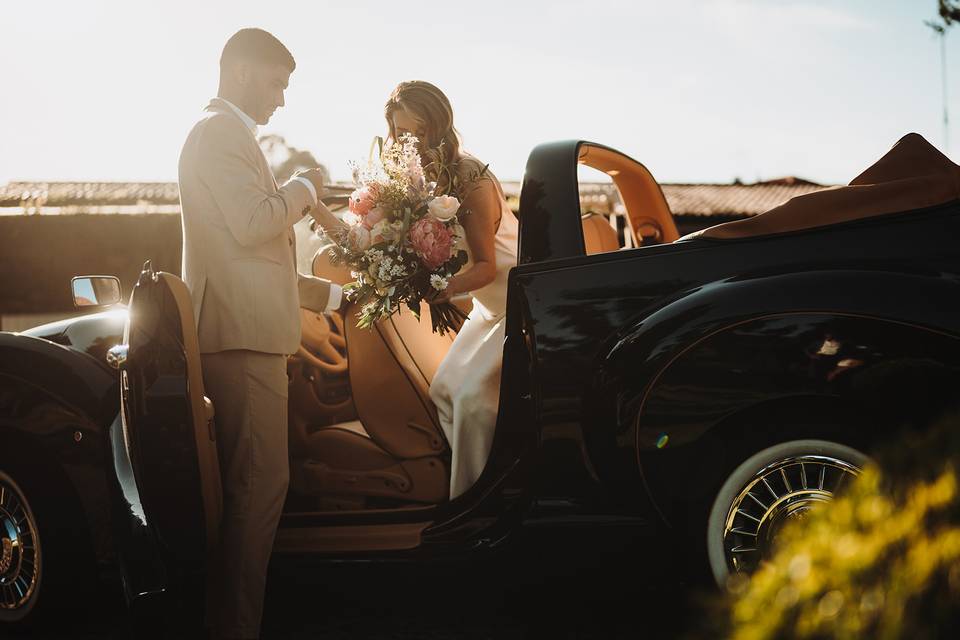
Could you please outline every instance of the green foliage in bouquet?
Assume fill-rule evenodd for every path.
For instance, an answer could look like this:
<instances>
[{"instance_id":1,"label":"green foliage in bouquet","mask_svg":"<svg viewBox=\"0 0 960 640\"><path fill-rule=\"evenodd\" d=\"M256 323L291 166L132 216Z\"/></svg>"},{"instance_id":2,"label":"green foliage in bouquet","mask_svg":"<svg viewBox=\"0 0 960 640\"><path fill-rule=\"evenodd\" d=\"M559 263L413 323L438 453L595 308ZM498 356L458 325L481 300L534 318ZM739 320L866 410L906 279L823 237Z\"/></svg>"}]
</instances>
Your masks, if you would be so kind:
<instances>
[{"instance_id":1,"label":"green foliage in bouquet","mask_svg":"<svg viewBox=\"0 0 960 640\"><path fill-rule=\"evenodd\" d=\"M947 630L960 631L960 490L957 473L960 462L960 415L953 414L940 420L929 430L877 455L877 464L868 466L847 492L828 506L785 528L775 556L751 578L732 581L730 600L725 604L716 636L747 640L782 638L825 639L856 638L946 638Z\"/></svg>"},{"instance_id":2,"label":"green foliage in bouquet","mask_svg":"<svg viewBox=\"0 0 960 640\"><path fill-rule=\"evenodd\" d=\"M362 278L344 285L343 290L348 299L360 301L363 305L358 316L357 326L361 328L370 328L379 320L401 311L401 307L406 306L419 320L421 304L425 298L421 295L409 295L402 298L397 292L407 292L412 290L418 293L431 289L430 274L416 270L416 257L402 252L396 260L407 267L404 271L413 273L386 289L377 288L374 280ZM442 333L456 327L465 319L465 315L453 304L431 305L430 309L433 332ZM329 250L332 264L353 264L358 257L342 246L335 244ZM440 269L450 274L456 274L467 262L468 256L466 251L461 250ZM373 247L374 251L388 252L387 258L395 253L389 253L389 247L380 244ZM377 264L378 269L385 266L382 258ZM391 267L388 261L386 267Z\"/></svg>"}]
</instances>

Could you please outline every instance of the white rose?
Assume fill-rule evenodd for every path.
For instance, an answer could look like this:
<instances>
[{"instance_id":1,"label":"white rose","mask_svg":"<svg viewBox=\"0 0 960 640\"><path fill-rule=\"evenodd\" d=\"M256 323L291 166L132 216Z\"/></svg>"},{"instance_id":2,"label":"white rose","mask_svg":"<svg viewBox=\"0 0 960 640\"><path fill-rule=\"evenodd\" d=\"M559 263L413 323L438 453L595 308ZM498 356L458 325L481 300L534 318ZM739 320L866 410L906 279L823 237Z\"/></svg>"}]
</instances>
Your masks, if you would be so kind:
<instances>
[{"instance_id":1,"label":"white rose","mask_svg":"<svg viewBox=\"0 0 960 640\"><path fill-rule=\"evenodd\" d=\"M460 207L460 201L455 197L443 195L435 198L430 201L428 205L428 213L440 221L445 221L449 220L455 216Z\"/></svg>"},{"instance_id":2,"label":"white rose","mask_svg":"<svg viewBox=\"0 0 960 640\"><path fill-rule=\"evenodd\" d=\"M348 234L348 243L354 251L361 252L366 250L371 245L371 237L370 232L360 224L350 227Z\"/></svg>"}]
</instances>

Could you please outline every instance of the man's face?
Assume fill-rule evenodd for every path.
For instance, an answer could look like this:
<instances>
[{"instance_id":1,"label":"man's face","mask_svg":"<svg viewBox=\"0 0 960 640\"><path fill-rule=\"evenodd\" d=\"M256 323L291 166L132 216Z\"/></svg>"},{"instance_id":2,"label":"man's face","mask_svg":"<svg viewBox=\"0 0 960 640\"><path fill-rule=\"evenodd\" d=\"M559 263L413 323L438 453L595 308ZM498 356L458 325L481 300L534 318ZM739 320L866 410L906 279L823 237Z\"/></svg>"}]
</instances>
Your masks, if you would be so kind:
<instances>
[{"instance_id":1,"label":"man's face","mask_svg":"<svg viewBox=\"0 0 960 640\"><path fill-rule=\"evenodd\" d=\"M276 109L285 105L284 93L287 88L291 71L287 66L281 64L263 63L250 63L244 75L246 100L244 111L260 125L266 125Z\"/></svg>"}]
</instances>

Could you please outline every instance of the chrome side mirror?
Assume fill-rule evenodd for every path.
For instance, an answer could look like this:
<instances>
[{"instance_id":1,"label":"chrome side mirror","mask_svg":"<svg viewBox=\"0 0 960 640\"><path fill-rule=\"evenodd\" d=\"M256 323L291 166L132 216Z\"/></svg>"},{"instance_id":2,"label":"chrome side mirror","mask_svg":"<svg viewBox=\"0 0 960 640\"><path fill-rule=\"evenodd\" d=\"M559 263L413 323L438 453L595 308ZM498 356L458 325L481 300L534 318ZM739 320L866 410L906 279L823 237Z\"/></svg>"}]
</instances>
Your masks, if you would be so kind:
<instances>
[{"instance_id":1,"label":"chrome side mirror","mask_svg":"<svg viewBox=\"0 0 960 640\"><path fill-rule=\"evenodd\" d=\"M106 356L106 361L113 369L120 369L126 364L129 349L127 344L117 344L108 350Z\"/></svg>"},{"instance_id":2,"label":"chrome side mirror","mask_svg":"<svg viewBox=\"0 0 960 640\"><path fill-rule=\"evenodd\" d=\"M119 279L114 276L79 276L73 278L71 282L74 306L78 308L107 306L119 303L121 299L121 287Z\"/></svg>"}]
</instances>

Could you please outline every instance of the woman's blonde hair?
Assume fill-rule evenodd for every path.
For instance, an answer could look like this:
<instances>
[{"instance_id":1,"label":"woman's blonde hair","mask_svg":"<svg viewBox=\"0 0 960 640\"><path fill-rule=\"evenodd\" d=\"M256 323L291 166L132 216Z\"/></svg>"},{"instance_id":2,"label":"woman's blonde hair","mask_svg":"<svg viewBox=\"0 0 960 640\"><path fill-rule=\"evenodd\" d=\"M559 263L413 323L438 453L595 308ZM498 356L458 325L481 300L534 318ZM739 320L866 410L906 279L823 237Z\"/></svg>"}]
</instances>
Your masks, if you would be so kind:
<instances>
[{"instance_id":1,"label":"woman's blonde hair","mask_svg":"<svg viewBox=\"0 0 960 640\"><path fill-rule=\"evenodd\" d=\"M384 107L384 113L389 133L388 142L397 140L392 115L403 108L423 123L425 140L421 140L423 162L428 174L443 188L453 187L456 191L459 184L450 185L451 180L456 183L466 183L470 178L483 172L482 165L471 157L461 159L462 140L453 123L453 110L447 97L437 86L425 81L406 81L399 84L392 92ZM446 167L448 171L441 173L436 172L438 167Z\"/></svg>"}]
</instances>

